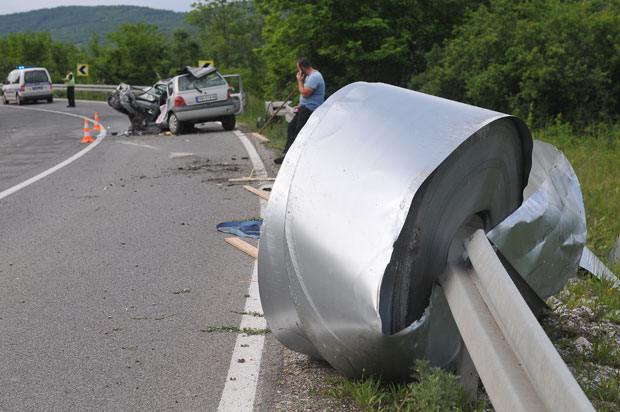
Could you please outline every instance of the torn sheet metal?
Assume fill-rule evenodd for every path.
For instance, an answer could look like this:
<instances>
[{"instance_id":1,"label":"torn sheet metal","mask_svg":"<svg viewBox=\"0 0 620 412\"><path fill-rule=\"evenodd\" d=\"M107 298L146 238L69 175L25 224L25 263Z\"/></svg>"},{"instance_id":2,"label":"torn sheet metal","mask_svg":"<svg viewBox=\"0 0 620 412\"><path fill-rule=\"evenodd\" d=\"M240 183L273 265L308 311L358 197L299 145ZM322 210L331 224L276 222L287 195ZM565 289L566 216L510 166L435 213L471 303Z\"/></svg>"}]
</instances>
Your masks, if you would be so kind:
<instances>
[{"instance_id":1,"label":"torn sheet metal","mask_svg":"<svg viewBox=\"0 0 620 412\"><path fill-rule=\"evenodd\" d=\"M616 288L620 288L620 281L616 275L588 248L584 247L582 255L580 261L580 266L599 278L601 279L603 278L607 279L612 282L612 285Z\"/></svg>"},{"instance_id":2,"label":"torn sheet metal","mask_svg":"<svg viewBox=\"0 0 620 412\"><path fill-rule=\"evenodd\" d=\"M135 94L130 85L121 83L108 98L108 105L114 109L128 116L131 123L130 131L144 130L150 126L155 126L155 122L158 118L160 114L161 99L165 102L165 96L148 93ZM161 91L154 88L150 88L154 90Z\"/></svg>"},{"instance_id":3,"label":"torn sheet metal","mask_svg":"<svg viewBox=\"0 0 620 412\"><path fill-rule=\"evenodd\" d=\"M523 122L511 116L388 85L359 82L339 90L314 112L289 151L272 190L261 237L258 270L261 301L271 329L279 341L291 349L325 359L346 376L355 377L379 373L385 378L407 378L414 359L428 358L433 365L446 366L453 363L460 349L460 338L440 288L433 287L435 277L442 271L448 258L460 256L451 249L451 240L466 235L459 230L473 218L475 226L491 229L519 206L530 169L531 137Z\"/></svg>"},{"instance_id":4,"label":"torn sheet metal","mask_svg":"<svg viewBox=\"0 0 620 412\"><path fill-rule=\"evenodd\" d=\"M586 239L586 219L584 205L578 179L573 169L563 153L551 145L540 141L534 141L531 172L527 186L524 191L524 202L513 214L487 233L488 237L537 294L544 300L562 289L568 279L576 274Z\"/></svg>"}]
</instances>

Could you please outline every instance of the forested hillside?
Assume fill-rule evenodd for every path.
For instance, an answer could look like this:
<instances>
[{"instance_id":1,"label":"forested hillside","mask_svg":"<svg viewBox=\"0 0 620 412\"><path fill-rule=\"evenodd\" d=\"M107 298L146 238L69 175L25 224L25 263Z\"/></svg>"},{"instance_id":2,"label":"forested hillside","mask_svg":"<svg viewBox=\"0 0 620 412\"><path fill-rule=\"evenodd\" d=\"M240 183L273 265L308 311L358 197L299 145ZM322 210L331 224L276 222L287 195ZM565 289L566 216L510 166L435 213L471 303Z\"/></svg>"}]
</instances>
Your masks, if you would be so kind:
<instances>
[{"instance_id":1,"label":"forested hillside","mask_svg":"<svg viewBox=\"0 0 620 412\"><path fill-rule=\"evenodd\" d=\"M0 37L12 33L23 33L29 31L42 31L49 32L54 41L86 45L94 32L104 38L108 33L118 30L120 23L146 23L156 25L161 32L170 33L176 28L183 27L186 13L182 13L145 7L125 6L64 6L6 15L0 15Z\"/></svg>"}]
</instances>

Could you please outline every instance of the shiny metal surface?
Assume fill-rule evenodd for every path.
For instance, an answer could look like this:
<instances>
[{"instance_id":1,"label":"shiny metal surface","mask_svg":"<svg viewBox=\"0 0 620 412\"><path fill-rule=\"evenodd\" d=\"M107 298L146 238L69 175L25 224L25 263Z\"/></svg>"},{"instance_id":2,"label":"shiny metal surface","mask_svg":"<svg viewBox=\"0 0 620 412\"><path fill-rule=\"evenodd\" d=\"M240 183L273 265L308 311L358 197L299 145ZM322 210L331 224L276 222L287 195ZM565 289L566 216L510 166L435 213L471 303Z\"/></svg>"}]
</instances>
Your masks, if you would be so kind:
<instances>
[{"instance_id":1,"label":"shiny metal surface","mask_svg":"<svg viewBox=\"0 0 620 412\"><path fill-rule=\"evenodd\" d=\"M527 186L524 191L524 202L516 211L489 232L487 236L541 298L545 299L561 290L568 279L576 274L586 239L586 221L583 200L577 176L563 153L550 144L534 140L531 172Z\"/></svg>"},{"instance_id":2,"label":"shiny metal surface","mask_svg":"<svg viewBox=\"0 0 620 412\"><path fill-rule=\"evenodd\" d=\"M605 278L609 280L615 288L620 288L620 280L588 247L584 247L582 255L580 261L580 266L599 278Z\"/></svg>"},{"instance_id":3,"label":"shiny metal surface","mask_svg":"<svg viewBox=\"0 0 620 412\"><path fill-rule=\"evenodd\" d=\"M414 358L427 358L435 365L446 366L454 361L460 349L460 338L442 292L432 284L445 265L448 255L459 257L447 249L462 227L479 212L482 227L490 229L521 205L521 196L530 168L531 138L527 129L520 120L507 115L383 84L354 83L337 92L315 111L289 151L272 190L264 221L259 250L258 274L261 299L269 326L280 342L291 349L325 359L343 374L353 377L379 373L386 378L407 377ZM422 235L430 238L434 231L442 235L428 242L432 249L417 248L418 216L438 227ZM420 304L423 309L409 325L390 327L393 318L409 319L394 310ZM398 289L404 278L409 292L400 302L390 291ZM416 260L425 259L425 254L434 256L423 271L416 270ZM424 280L418 290L415 281L418 277ZM408 255L408 246L412 246L413 262ZM445 176L458 178L456 186ZM434 198L446 199L436 204L430 201ZM388 282L383 278L389 265ZM467 191L470 182L476 193Z\"/></svg>"}]
</instances>

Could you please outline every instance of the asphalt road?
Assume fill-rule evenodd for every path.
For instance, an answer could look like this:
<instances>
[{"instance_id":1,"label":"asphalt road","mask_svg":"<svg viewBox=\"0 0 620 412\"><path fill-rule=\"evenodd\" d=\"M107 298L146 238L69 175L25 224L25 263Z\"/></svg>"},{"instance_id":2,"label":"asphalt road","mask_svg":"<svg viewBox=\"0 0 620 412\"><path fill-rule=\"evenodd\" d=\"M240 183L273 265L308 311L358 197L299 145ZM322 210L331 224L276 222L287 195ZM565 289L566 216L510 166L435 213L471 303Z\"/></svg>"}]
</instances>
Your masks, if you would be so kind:
<instances>
[{"instance_id":1,"label":"asphalt road","mask_svg":"<svg viewBox=\"0 0 620 412\"><path fill-rule=\"evenodd\" d=\"M237 335L230 333L204 333L207 327L239 326L254 260L223 242L226 235L214 230L218 222L253 218L260 215L259 199L238 185L229 185L227 178L248 176L253 166L239 138L212 122L200 133L191 135L126 137L110 135L128 128L128 118L99 103L78 102L77 109L66 109L66 102L59 100L52 104L0 106L0 193L82 151L83 119L40 110L62 111L93 118L95 110L109 134L93 150L56 172L0 200L0 411L217 411ZM273 375L268 366L261 376L257 403L266 411ZM264 364L277 365L277 354L265 356Z\"/></svg>"}]
</instances>

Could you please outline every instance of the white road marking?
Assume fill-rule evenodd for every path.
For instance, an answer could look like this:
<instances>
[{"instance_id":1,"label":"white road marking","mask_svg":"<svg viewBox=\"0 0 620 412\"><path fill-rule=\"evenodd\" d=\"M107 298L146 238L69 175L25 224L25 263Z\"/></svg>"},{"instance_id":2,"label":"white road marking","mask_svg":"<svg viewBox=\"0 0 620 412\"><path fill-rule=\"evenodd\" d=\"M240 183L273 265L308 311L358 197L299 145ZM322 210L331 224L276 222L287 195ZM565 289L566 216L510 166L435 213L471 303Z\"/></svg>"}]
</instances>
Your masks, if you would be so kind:
<instances>
[{"instance_id":1,"label":"white road marking","mask_svg":"<svg viewBox=\"0 0 620 412\"><path fill-rule=\"evenodd\" d=\"M252 144L244 134L238 130L234 129L233 132L241 141L247 151L254 168L254 177L268 177L268 174L262 161L256 150Z\"/></svg>"},{"instance_id":2,"label":"white road marking","mask_svg":"<svg viewBox=\"0 0 620 412\"><path fill-rule=\"evenodd\" d=\"M159 150L159 148L157 147L146 144L136 143L134 142L117 140L116 142L118 143L135 146L147 148L155 150Z\"/></svg>"},{"instance_id":3,"label":"white road marking","mask_svg":"<svg viewBox=\"0 0 620 412\"><path fill-rule=\"evenodd\" d=\"M238 335L233 352L225 385L217 412L249 412L253 411L265 337L264 335L248 335L243 333ZM245 313L242 317L240 329L249 328L261 330L267 328L265 318L251 315L251 313L263 313L259 295L257 276L257 262L255 262L245 307ZM243 133L234 129L235 134L239 138L246 149L254 167L256 177L267 177L267 173L263 163L255 148ZM267 202L261 199L261 217Z\"/></svg>"},{"instance_id":4,"label":"white road marking","mask_svg":"<svg viewBox=\"0 0 620 412\"><path fill-rule=\"evenodd\" d=\"M103 128L101 132L93 143L91 143L82 150L64 161L49 169L21 183L1 192L0 193L0 200L36 182L66 166L84 155L95 147L105 138L106 134L105 128ZM23 110L28 110L48 112L52 113L81 118L86 120L94 124L94 120L84 116L64 112L45 109L30 108L9 106L3 106Z\"/></svg>"}]
</instances>

